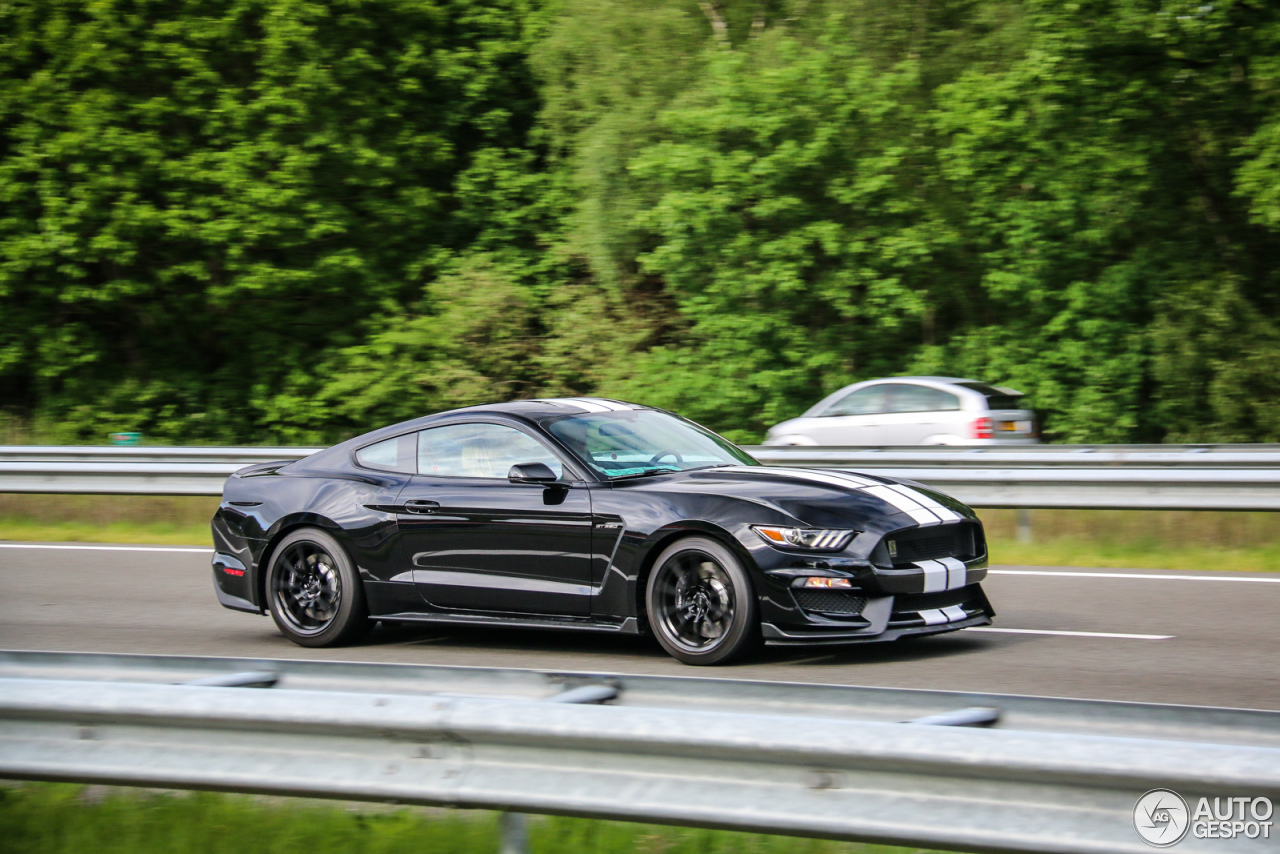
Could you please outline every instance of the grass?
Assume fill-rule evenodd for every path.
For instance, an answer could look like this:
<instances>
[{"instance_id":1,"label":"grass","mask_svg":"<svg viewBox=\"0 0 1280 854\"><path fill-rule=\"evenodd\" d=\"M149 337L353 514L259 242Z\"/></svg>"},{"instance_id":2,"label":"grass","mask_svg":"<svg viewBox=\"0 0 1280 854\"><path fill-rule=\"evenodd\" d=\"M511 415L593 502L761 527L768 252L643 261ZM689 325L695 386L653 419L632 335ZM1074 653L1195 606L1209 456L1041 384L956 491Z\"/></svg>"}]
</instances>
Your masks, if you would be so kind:
<instances>
[{"instance_id":1,"label":"grass","mask_svg":"<svg viewBox=\"0 0 1280 854\"><path fill-rule=\"evenodd\" d=\"M1016 510L980 510L987 529L992 563L1007 564L1197 570L1280 571L1280 514L1258 512L1031 510L1033 542L1021 543L1016 536ZM208 521L218 504L215 497L124 496L0 494L0 540L129 543L168 545L211 545Z\"/></svg>"},{"instance_id":2,"label":"grass","mask_svg":"<svg viewBox=\"0 0 1280 854\"><path fill-rule=\"evenodd\" d=\"M1016 510L981 510L993 563L1009 564L1191 570L1280 571L1280 514L1267 512L1031 510L1032 543L1019 542L1016 535Z\"/></svg>"},{"instance_id":3,"label":"grass","mask_svg":"<svg viewBox=\"0 0 1280 854\"><path fill-rule=\"evenodd\" d=\"M201 793L171 793L63 784L34 784L0 789L0 839L9 854L202 854L477 854L492 854L499 850L498 816L491 813L354 805L320 801ZM615 851L647 854L910 854L913 849L754 834L543 816L530 821L530 854L610 854Z\"/></svg>"},{"instance_id":4,"label":"grass","mask_svg":"<svg viewBox=\"0 0 1280 854\"><path fill-rule=\"evenodd\" d=\"M1172 547L1164 544L1079 542L1062 540L1025 544L1014 540L993 539L988 542L993 564L1043 566L1186 570L1216 570L1250 572L1280 572L1280 546L1263 546L1234 549L1203 547Z\"/></svg>"},{"instance_id":5,"label":"grass","mask_svg":"<svg viewBox=\"0 0 1280 854\"><path fill-rule=\"evenodd\" d=\"M210 520L218 505L218 498L207 496L156 496L0 494L0 540L48 542L84 542L211 546Z\"/></svg>"}]
</instances>

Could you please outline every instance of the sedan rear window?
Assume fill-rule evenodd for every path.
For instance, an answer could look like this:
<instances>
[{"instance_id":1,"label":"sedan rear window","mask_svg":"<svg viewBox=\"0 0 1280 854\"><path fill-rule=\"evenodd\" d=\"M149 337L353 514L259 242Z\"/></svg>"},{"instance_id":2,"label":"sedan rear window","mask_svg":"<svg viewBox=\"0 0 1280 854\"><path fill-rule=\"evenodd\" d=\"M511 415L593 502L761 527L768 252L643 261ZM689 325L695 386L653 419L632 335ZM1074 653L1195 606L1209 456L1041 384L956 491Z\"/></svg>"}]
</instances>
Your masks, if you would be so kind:
<instances>
[{"instance_id":1,"label":"sedan rear window","mask_svg":"<svg viewBox=\"0 0 1280 854\"><path fill-rule=\"evenodd\" d=\"M1023 409L1022 394L1012 394L982 383L972 382L961 382L954 385L975 391L986 397L989 410Z\"/></svg>"}]
</instances>

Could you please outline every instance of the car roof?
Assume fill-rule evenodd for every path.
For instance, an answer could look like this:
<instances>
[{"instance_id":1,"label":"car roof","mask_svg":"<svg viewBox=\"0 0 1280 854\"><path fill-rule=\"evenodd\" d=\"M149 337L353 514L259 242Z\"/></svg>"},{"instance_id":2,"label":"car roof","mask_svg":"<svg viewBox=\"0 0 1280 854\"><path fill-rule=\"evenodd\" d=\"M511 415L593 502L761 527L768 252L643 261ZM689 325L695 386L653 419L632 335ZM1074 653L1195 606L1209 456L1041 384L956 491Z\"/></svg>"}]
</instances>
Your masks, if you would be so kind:
<instances>
[{"instance_id":1,"label":"car roof","mask_svg":"<svg viewBox=\"0 0 1280 854\"><path fill-rule=\"evenodd\" d=\"M501 415L535 423L562 416L617 411L654 410L654 407L606 398L581 397L575 398L527 399L478 405L440 412L393 424L359 435L292 463L289 468L296 470L322 469L343 465L354 450L379 441L468 415Z\"/></svg>"},{"instance_id":2,"label":"car roof","mask_svg":"<svg viewBox=\"0 0 1280 854\"><path fill-rule=\"evenodd\" d=\"M975 384L985 386L989 384L982 381L958 377L918 375L920 376L904 376L886 377L860 381L846 385L834 391L818 401L806 410L800 417L805 417L822 412L828 406L852 390L879 384L912 383L934 386L950 386L954 388L959 384ZM982 396L980 392L961 386L955 389L955 393L972 400ZM991 386L999 391L1020 395L1022 392Z\"/></svg>"},{"instance_id":3,"label":"car roof","mask_svg":"<svg viewBox=\"0 0 1280 854\"><path fill-rule=\"evenodd\" d=\"M547 417L594 412L621 411L654 409L653 407L612 399L593 397L575 397L570 398L525 399L499 403L478 405L439 413L427 417L433 420L442 416L473 412L477 413L488 412L519 415L536 420L541 420Z\"/></svg>"},{"instance_id":4,"label":"car roof","mask_svg":"<svg viewBox=\"0 0 1280 854\"><path fill-rule=\"evenodd\" d=\"M850 385L892 382L902 382L921 381L925 382L950 384L959 383L978 383L982 381L964 378L941 376L896 376L864 381Z\"/></svg>"}]
</instances>

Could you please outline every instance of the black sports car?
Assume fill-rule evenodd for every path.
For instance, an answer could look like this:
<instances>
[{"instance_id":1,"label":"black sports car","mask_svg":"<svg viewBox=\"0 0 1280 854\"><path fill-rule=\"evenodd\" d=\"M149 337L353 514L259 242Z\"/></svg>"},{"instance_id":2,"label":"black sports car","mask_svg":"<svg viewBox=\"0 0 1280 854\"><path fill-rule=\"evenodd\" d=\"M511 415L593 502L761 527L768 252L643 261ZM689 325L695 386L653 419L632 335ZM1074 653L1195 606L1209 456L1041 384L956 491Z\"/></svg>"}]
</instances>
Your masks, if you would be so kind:
<instances>
[{"instance_id":1,"label":"black sports car","mask_svg":"<svg viewBox=\"0 0 1280 854\"><path fill-rule=\"evenodd\" d=\"M252 465L230 476L213 523L213 573L218 599L226 607L272 616L285 636L306 647L349 642L379 621L558 628L653 635L672 656L693 665L725 662L760 639L769 644L829 644L889 640L989 624L994 613L980 586L987 560L983 527L969 507L922 485L852 472L763 466L724 438L664 410L595 397L522 401L456 410L385 427L293 462Z\"/></svg>"}]
</instances>

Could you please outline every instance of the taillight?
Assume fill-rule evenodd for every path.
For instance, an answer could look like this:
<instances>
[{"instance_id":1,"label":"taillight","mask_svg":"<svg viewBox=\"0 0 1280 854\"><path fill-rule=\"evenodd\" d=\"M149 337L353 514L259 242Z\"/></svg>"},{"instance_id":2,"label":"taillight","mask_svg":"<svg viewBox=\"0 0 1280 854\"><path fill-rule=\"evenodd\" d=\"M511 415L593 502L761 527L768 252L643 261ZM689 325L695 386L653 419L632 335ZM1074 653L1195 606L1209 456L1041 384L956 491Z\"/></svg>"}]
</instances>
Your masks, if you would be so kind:
<instances>
[{"instance_id":1,"label":"taillight","mask_svg":"<svg viewBox=\"0 0 1280 854\"><path fill-rule=\"evenodd\" d=\"M972 423L972 438L977 439L990 439L994 438L994 432L992 419L988 417L981 417L976 419Z\"/></svg>"}]
</instances>

